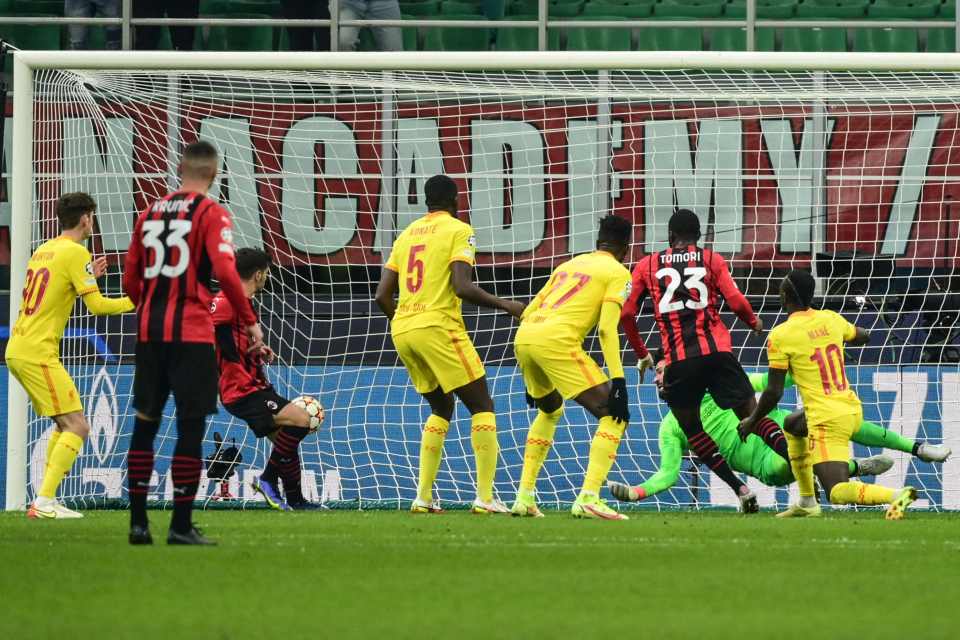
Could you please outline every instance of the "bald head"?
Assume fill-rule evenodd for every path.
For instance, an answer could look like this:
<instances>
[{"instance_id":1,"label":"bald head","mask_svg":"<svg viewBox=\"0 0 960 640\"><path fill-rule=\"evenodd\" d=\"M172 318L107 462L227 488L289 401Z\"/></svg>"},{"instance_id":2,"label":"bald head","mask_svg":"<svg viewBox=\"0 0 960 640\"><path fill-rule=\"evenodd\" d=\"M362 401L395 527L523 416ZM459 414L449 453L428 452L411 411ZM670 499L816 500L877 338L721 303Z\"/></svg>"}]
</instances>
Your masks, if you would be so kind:
<instances>
[{"instance_id":1,"label":"bald head","mask_svg":"<svg viewBox=\"0 0 960 640\"><path fill-rule=\"evenodd\" d=\"M216 149L211 143L201 140L188 145L184 150L179 168L181 180L185 181L212 182L216 176L219 169L219 155Z\"/></svg>"}]
</instances>

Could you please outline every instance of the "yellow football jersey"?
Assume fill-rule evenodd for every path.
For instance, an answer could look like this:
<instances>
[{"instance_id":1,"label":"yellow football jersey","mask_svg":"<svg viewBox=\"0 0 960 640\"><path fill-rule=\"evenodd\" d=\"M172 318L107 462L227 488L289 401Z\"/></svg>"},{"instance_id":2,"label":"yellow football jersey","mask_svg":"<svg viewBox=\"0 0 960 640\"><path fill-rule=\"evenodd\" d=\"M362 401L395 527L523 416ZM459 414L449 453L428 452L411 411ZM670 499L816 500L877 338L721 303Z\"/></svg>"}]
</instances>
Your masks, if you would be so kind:
<instances>
[{"instance_id":1,"label":"yellow football jersey","mask_svg":"<svg viewBox=\"0 0 960 640\"><path fill-rule=\"evenodd\" d=\"M472 227L444 211L435 211L420 218L409 225L396 240L385 267L398 273L399 281L399 299L395 315L391 323L392 334L396 335L414 329L436 326L452 330L464 329L460 301L450 281L450 263L461 260L472 266L475 261L475 239Z\"/></svg>"},{"instance_id":2,"label":"yellow football jersey","mask_svg":"<svg viewBox=\"0 0 960 640\"><path fill-rule=\"evenodd\" d=\"M844 342L856 336L856 327L833 311L811 309L791 314L787 321L773 328L770 333L767 346L769 367L789 370L799 390L806 413L808 425L822 424L837 416L853 414L861 410L860 401L847 379L844 364Z\"/></svg>"},{"instance_id":3,"label":"yellow football jersey","mask_svg":"<svg viewBox=\"0 0 960 640\"><path fill-rule=\"evenodd\" d=\"M549 345L557 343L580 346L588 333L598 324L603 301L612 301L622 306L629 295L631 287L631 276L628 270L609 253L603 250L577 256L565 262L556 268L548 281L525 310L515 340L515 344L534 344Z\"/></svg>"},{"instance_id":4,"label":"yellow football jersey","mask_svg":"<svg viewBox=\"0 0 960 640\"><path fill-rule=\"evenodd\" d=\"M14 325L6 351L6 357L33 362L48 362L59 359L59 350L61 338L77 297L96 291L98 287L94 277L90 253L84 246L63 235L44 243L34 252L29 261L19 316Z\"/></svg>"}]
</instances>

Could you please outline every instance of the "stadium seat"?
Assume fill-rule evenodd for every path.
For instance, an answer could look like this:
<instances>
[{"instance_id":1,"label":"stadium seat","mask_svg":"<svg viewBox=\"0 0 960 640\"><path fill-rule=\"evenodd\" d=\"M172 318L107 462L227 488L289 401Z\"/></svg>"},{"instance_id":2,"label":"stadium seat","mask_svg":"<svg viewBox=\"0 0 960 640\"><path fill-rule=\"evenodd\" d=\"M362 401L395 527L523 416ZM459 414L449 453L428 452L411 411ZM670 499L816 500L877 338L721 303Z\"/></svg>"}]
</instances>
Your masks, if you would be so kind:
<instances>
[{"instance_id":1,"label":"stadium seat","mask_svg":"<svg viewBox=\"0 0 960 640\"><path fill-rule=\"evenodd\" d=\"M869 0L807 0L798 5L795 14L797 18L808 19L825 18L848 19L855 19L864 18L866 14L866 9Z\"/></svg>"},{"instance_id":2,"label":"stadium seat","mask_svg":"<svg viewBox=\"0 0 960 640\"><path fill-rule=\"evenodd\" d=\"M424 41L424 50L429 51L485 51L489 49L490 35L489 29L479 28L457 28L453 27L443 28L432 27L428 30ZM477 14L454 14L441 16L444 20L487 20L484 16Z\"/></svg>"},{"instance_id":3,"label":"stadium seat","mask_svg":"<svg viewBox=\"0 0 960 640\"><path fill-rule=\"evenodd\" d=\"M574 51L628 51L632 49L632 32L627 28L622 29L618 28L607 29L591 28L569 28L567 34L566 49ZM610 16L588 16L593 20L624 20L619 16L612 15Z\"/></svg>"},{"instance_id":4,"label":"stadium seat","mask_svg":"<svg viewBox=\"0 0 960 640\"><path fill-rule=\"evenodd\" d=\"M710 43L709 50L716 51L746 51L746 28L718 28L708 32ZM760 51L775 51L775 30L771 28L759 28L756 33L755 50Z\"/></svg>"},{"instance_id":5,"label":"stadium seat","mask_svg":"<svg viewBox=\"0 0 960 640\"><path fill-rule=\"evenodd\" d=\"M445 16L448 15L480 15L481 11L480 3L475 1L463 0L444 0L441 5L441 9L440 13Z\"/></svg>"},{"instance_id":6,"label":"stadium seat","mask_svg":"<svg viewBox=\"0 0 960 640\"><path fill-rule=\"evenodd\" d=\"M935 53L948 53L956 51L956 33L954 28L930 28L927 32L925 51Z\"/></svg>"},{"instance_id":7,"label":"stadium seat","mask_svg":"<svg viewBox=\"0 0 960 640\"><path fill-rule=\"evenodd\" d=\"M783 29L782 50L794 52L843 52L847 50L847 34L846 29L837 27L813 28L792 27Z\"/></svg>"},{"instance_id":8,"label":"stadium seat","mask_svg":"<svg viewBox=\"0 0 960 640\"><path fill-rule=\"evenodd\" d=\"M504 27L497 30L496 48L500 51L538 51L538 30L532 28ZM560 29L548 29L547 34L547 42L548 50L560 50ZM537 16L524 15L510 16L510 19L525 20L534 20Z\"/></svg>"},{"instance_id":9,"label":"stadium seat","mask_svg":"<svg viewBox=\"0 0 960 640\"><path fill-rule=\"evenodd\" d=\"M940 6L938 18L953 20L956 18L956 4L955 0L947 0Z\"/></svg>"},{"instance_id":10,"label":"stadium seat","mask_svg":"<svg viewBox=\"0 0 960 640\"><path fill-rule=\"evenodd\" d=\"M931 19L936 17L941 5L940 0L877 0L868 6L867 13L868 18L887 19Z\"/></svg>"},{"instance_id":11,"label":"stadium seat","mask_svg":"<svg viewBox=\"0 0 960 640\"><path fill-rule=\"evenodd\" d=\"M210 51L269 51L273 49L273 30L271 26L257 25L255 26L210 26L206 47ZM233 13L225 15L210 15L211 18L257 19L269 19L270 15L262 14L250 14Z\"/></svg>"},{"instance_id":12,"label":"stadium seat","mask_svg":"<svg viewBox=\"0 0 960 640\"><path fill-rule=\"evenodd\" d=\"M10 4L9 10L12 15L63 17L64 13L64 0L13 0Z\"/></svg>"},{"instance_id":13,"label":"stadium seat","mask_svg":"<svg viewBox=\"0 0 960 640\"><path fill-rule=\"evenodd\" d=\"M579 0L575 2L551 2L548 8L548 16L553 19L573 18L579 16L584 6Z\"/></svg>"},{"instance_id":14,"label":"stadium seat","mask_svg":"<svg viewBox=\"0 0 960 640\"><path fill-rule=\"evenodd\" d=\"M862 28L854 31L853 51L864 52L919 52L919 39L917 29L907 29L880 28L876 29Z\"/></svg>"},{"instance_id":15,"label":"stadium seat","mask_svg":"<svg viewBox=\"0 0 960 640\"><path fill-rule=\"evenodd\" d=\"M703 30L699 27L661 27L653 29L642 29L639 34L638 50L647 51L698 51L703 49Z\"/></svg>"},{"instance_id":16,"label":"stadium seat","mask_svg":"<svg viewBox=\"0 0 960 640\"><path fill-rule=\"evenodd\" d=\"M725 2L721 0L664 0L655 6L654 14L661 18L710 18L722 16Z\"/></svg>"},{"instance_id":17,"label":"stadium seat","mask_svg":"<svg viewBox=\"0 0 960 640\"><path fill-rule=\"evenodd\" d=\"M401 10L401 14L407 16L435 16L439 13L440 5L439 0L423 0L411 2L401 2L399 5Z\"/></svg>"},{"instance_id":18,"label":"stadium seat","mask_svg":"<svg viewBox=\"0 0 960 640\"><path fill-rule=\"evenodd\" d=\"M642 19L650 16L654 5L650 4L607 4L591 2L585 5L582 12L582 16L615 16L632 19Z\"/></svg>"},{"instance_id":19,"label":"stadium seat","mask_svg":"<svg viewBox=\"0 0 960 640\"><path fill-rule=\"evenodd\" d=\"M26 50L57 50L61 49L62 34L60 25L19 25L2 25L2 30L4 38L19 48ZM37 17L58 17L50 14L31 14ZM12 56L7 56L7 65L12 64Z\"/></svg>"},{"instance_id":20,"label":"stadium seat","mask_svg":"<svg viewBox=\"0 0 960 640\"><path fill-rule=\"evenodd\" d=\"M511 16L520 15L537 15L539 7L539 0L512 0L506 10L506 14ZM479 12L479 9L475 8L472 12Z\"/></svg>"},{"instance_id":21,"label":"stadium seat","mask_svg":"<svg viewBox=\"0 0 960 640\"><path fill-rule=\"evenodd\" d=\"M760 19L788 19L794 16L797 0L757 0L756 7L756 16ZM733 0L725 7L724 18L729 19L742 19L746 17L746 0Z\"/></svg>"}]
</instances>

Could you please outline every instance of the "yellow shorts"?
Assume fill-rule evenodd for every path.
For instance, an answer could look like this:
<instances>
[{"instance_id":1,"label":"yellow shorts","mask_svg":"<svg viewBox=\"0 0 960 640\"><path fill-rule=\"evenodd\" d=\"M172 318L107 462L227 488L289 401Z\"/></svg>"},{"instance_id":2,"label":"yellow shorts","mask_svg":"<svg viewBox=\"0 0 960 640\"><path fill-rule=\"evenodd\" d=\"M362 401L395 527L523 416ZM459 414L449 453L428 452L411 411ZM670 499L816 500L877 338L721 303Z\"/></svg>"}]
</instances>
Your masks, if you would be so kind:
<instances>
[{"instance_id":1,"label":"yellow shorts","mask_svg":"<svg viewBox=\"0 0 960 640\"><path fill-rule=\"evenodd\" d=\"M527 392L535 398L542 398L556 389L564 399L572 399L588 389L608 381L607 377L593 359L579 345L571 348L524 344L515 344L515 355L521 370Z\"/></svg>"},{"instance_id":2,"label":"yellow shorts","mask_svg":"<svg viewBox=\"0 0 960 640\"><path fill-rule=\"evenodd\" d=\"M439 386L446 394L486 375L485 370L478 354L470 338L464 329L450 330L440 327L427 327L407 331L393 337L394 344L417 392L423 394L433 391Z\"/></svg>"},{"instance_id":3,"label":"yellow shorts","mask_svg":"<svg viewBox=\"0 0 960 640\"><path fill-rule=\"evenodd\" d=\"M824 462L848 462L850 458L850 439L859 430L862 419L862 410L854 414L837 416L824 423L813 425L808 425L808 438L812 461L814 465Z\"/></svg>"},{"instance_id":4,"label":"yellow shorts","mask_svg":"<svg viewBox=\"0 0 960 640\"><path fill-rule=\"evenodd\" d=\"M7 359L7 365L11 372L24 388L31 400L37 415L47 417L82 411L82 406L79 394L74 383L60 361L54 360L47 363L37 363L16 359Z\"/></svg>"}]
</instances>

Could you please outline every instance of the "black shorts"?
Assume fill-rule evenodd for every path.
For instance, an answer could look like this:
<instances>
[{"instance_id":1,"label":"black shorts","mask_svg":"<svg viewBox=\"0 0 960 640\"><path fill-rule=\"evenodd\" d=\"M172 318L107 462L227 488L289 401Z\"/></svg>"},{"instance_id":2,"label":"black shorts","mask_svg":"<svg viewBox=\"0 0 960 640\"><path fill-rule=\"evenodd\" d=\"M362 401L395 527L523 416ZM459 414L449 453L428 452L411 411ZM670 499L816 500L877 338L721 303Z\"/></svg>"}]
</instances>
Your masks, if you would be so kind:
<instances>
[{"instance_id":1,"label":"black shorts","mask_svg":"<svg viewBox=\"0 0 960 640\"><path fill-rule=\"evenodd\" d=\"M225 405L228 412L238 418L245 421L258 438L267 436L277 429L273 418L291 402L277 394L272 387L251 393L236 401Z\"/></svg>"},{"instance_id":2,"label":"black shorts","mask_svg":"<svg viewBox=\"0 0 960 640\"><path fill-rule=\"evenodd\" d=\"M699 408L705 393L709 392L716 404L723 409L729 409L746 403L755 393L747 375L736 358L730 352L719 352L703 356L685 359L668 365L664 373L663 398L671 408Z\"/></svg>"},{"instance_id":3,"label":"black shorts","mask_svg":"<svg viewBox=\"0 0 960 640\"><path fill-rule=\"evenodd\" d=\"M183 418L200 418L217 413L218 370L213 343L179 343L137 342L135 354L134 407L138 412L152 418L160 418L171 392L174 396L177 416Z\"/></svg>"}]
</instances>

